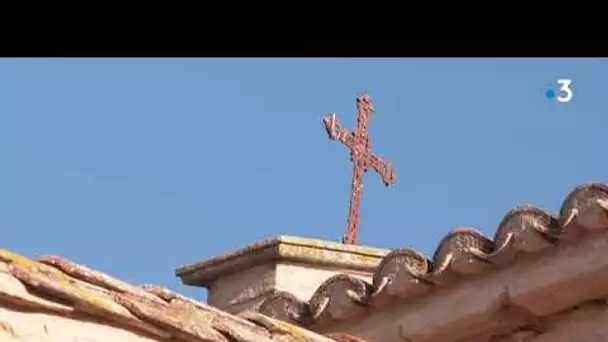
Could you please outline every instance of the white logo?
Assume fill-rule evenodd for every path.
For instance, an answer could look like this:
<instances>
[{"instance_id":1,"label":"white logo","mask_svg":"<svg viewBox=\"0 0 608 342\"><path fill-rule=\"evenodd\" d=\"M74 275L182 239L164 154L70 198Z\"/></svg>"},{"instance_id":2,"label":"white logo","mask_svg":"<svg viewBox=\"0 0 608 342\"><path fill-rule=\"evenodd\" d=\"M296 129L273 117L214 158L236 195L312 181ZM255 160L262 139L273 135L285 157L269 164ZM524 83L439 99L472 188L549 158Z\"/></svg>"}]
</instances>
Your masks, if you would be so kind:
<instances>
[{"instance_id":1,"label":"white logo","mask_svg":"<svg viewBox=\"0 0 608 342\"><path fill-rule=\"evenodd\" d=\"M559 91L560 91L559 96L556 97L557 101L564 103L570 102L573 96L573 92L571 88L572 80L568 79L558 79L557 82L560 86Z\"/></svg>"}]
</instances>

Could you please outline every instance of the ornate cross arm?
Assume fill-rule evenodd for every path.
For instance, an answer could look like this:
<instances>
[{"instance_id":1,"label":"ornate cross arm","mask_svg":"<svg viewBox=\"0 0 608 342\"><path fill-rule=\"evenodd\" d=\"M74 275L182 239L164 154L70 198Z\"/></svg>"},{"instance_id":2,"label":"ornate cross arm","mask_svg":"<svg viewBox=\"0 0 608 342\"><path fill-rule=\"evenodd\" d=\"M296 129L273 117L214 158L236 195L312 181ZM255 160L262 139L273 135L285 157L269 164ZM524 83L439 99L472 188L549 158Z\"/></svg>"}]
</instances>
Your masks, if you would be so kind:
<instances>
[{"instance_id":1,"label":"ornate cross arm","mask_svg":"<svg viewBox=\"0 0 608 342\"><path fill-rule=\"evenodd\" d=\"M368 157L369 166L376 170L383 180L386 186L395 183L396 179L396 175L394 169L393 163L389 161L385 161L372 152Z\"/></svg>"},{"instance_id":2,"label":"ornate cross arm","mask_svg":"<svg viewBox=\"0 0 608 342\"><path fill-rule=\"evenodd\" d=\"M325 124L326 130L328 134L330 139L340 141L352 150L355 145L355 140L351 133L345 128L340 124L336 117L336 114L332 114L327 116L323 119Z\"/></svg>"},{"instance_id":3,"label":"ornate cross arm","mask_svg":"<svg viewBox=\"0 0 608 342\"><path fill-rule=\"evenodd\" d=\"M371 98L369 94L361 94L361 95L357 97L357 103L359 115L359 117L362 117L371 118L371 116L375 112L375 108L372 102Z\"/></svg>"}]
</instances>

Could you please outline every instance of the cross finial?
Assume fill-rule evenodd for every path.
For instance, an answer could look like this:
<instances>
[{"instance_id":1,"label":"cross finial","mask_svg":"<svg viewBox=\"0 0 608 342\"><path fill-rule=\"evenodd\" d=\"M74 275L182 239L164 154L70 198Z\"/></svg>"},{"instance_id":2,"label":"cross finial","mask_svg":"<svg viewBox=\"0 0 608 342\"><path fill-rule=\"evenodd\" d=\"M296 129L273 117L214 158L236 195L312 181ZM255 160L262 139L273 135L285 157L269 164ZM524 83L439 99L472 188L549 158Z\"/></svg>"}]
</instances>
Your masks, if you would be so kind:
<instances>
[{"instance_id":1,"label":"cross finial","mask_svg":"<svg viewBox=\"0 0 608 342\"><path fill-rule=\"evenodd\" d=\"M330 139L335 140L339 140L349 148L351 153L351 160L354 164L351 190L350 209L348 219L348 228L342 240L344 244L356 244L359 229L361 198L364 174L370 168L374 169L382 178L386 186L393 184L396 180L393 165L390 161L385 161L378 156L373 152L370 140L368 134L368 121L374 113L374 108L371 97L368 93L362 93L357 98L357 106L358 112L357 127L356 131L351 133L338 122L336 115L332 113L324 118L325 126Z\"/></svg>"}]
</instances>

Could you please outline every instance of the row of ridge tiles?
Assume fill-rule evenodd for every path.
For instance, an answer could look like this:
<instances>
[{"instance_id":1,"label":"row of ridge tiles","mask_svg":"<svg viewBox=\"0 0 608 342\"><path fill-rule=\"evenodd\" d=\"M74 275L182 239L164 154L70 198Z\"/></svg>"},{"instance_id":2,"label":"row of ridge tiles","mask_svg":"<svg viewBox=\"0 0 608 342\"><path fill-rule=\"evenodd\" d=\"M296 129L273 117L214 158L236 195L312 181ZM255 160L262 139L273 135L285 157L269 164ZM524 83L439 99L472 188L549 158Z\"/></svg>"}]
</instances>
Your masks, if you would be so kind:
<instances>
[{"instance_id":1,"label":"row of ridge tiles","mask_svg":"<svg viewBox=\"0 0 608 342\"><path fill-rule=\"evenodd\" d=\"M563 203L558 216L552 215L543 209L528 205L516 207L508 212L500 223L492 240L473 228L458 228L447 234L439 244L431 260L415 250L409 249L394 250L383 258L374 274L372 283L345 274L335 275L324 282L307 303L286 292L279 292L264 301L257 310L264 315L303 326L314 326L319 327L332 321L343 321L366 312L373 303L374 307L396 299L406 299L421 295L437 286L446 286L464 276L481 273L488 269L512 264L518 256L538 252L577 238L588 231L608 228L605 222L585 222L582 213L589 210L608 210L608 185L600 183L592 183L579 186L570 192Z\"/></svg>"},{"instance_id":2,"label":"row of ridge tiles","mask_svg":"<svg viewBox=\"0 0 608 342\"><path fill-rule=\"evenodd\" d=\"M0 306L5 303L37 312L56 314L77 320L84 316L102 323L110 321L115 326L149 336L159 341L202 342L293 342L305 340L312 342L337 342L362 340L343 334L337 334L333 336L323 336L299 327L267 317L257 312L245 312L237 317L163 288L148 285L138 286L132 285L58 256L44 256L34 260L0 248Z\"/></svg>"}]
</instances>

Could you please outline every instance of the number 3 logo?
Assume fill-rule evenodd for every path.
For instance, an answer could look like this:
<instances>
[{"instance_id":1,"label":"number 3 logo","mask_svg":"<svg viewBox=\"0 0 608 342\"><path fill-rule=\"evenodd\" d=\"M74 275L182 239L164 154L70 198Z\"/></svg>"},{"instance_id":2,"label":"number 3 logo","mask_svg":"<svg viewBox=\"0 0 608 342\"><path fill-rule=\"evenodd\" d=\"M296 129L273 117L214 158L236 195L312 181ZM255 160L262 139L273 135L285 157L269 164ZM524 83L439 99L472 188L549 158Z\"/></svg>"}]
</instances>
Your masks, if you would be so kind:
<instances>
[{"instance_id":1,"label":"number 3 logo","mask_svg":"<svg viewBox=\"0 0 608 342\"><path fill-rule=\"evenodd\" d=\"M570 86L572 82L570 79L560 79L556 82L560 85L561 85L560 90L562 94L556 98L559 102L566 103L571 101L573 94L572 90Z\"/></svg>"}]
</instances>

